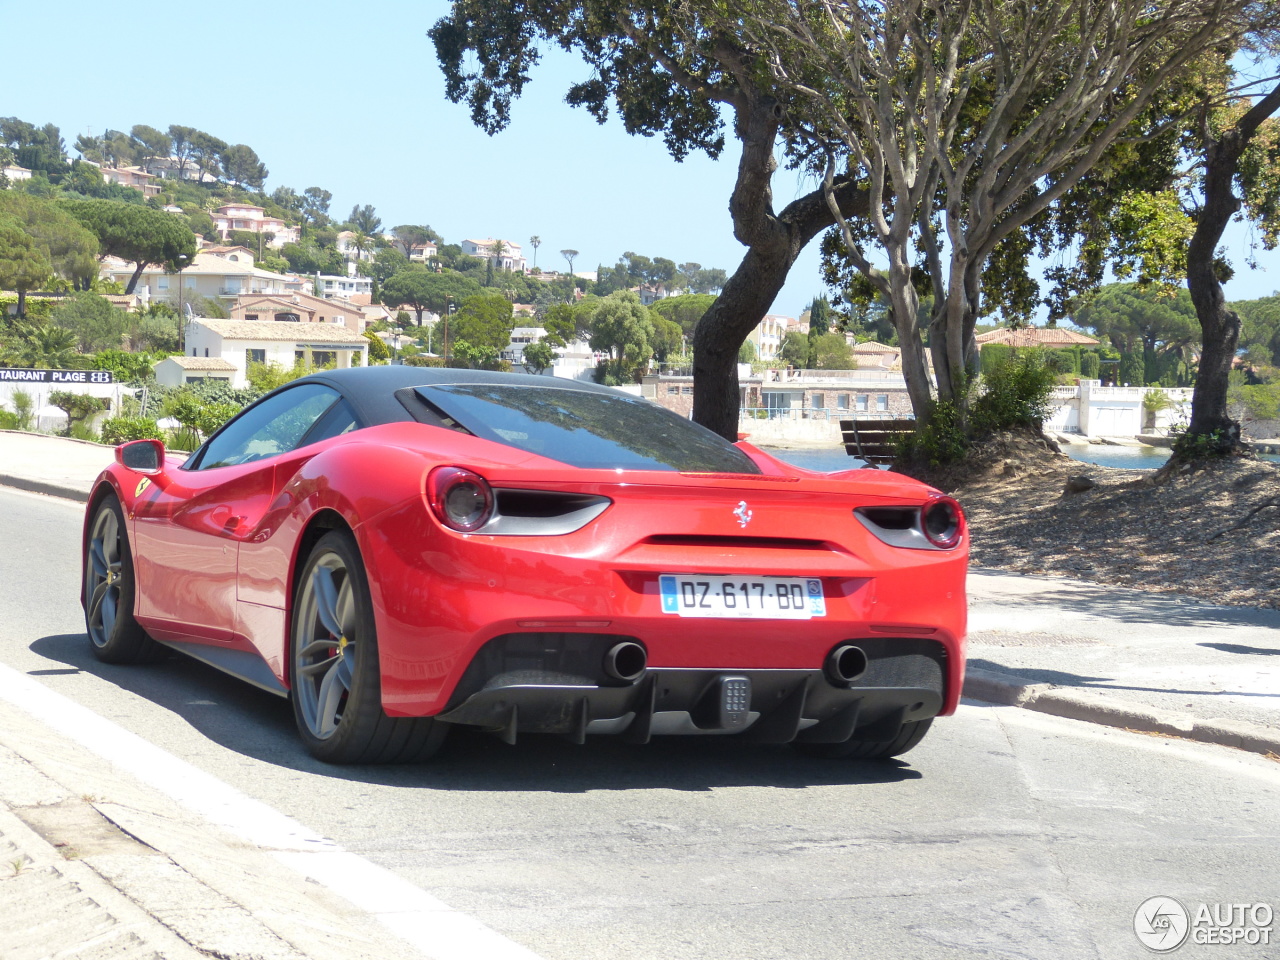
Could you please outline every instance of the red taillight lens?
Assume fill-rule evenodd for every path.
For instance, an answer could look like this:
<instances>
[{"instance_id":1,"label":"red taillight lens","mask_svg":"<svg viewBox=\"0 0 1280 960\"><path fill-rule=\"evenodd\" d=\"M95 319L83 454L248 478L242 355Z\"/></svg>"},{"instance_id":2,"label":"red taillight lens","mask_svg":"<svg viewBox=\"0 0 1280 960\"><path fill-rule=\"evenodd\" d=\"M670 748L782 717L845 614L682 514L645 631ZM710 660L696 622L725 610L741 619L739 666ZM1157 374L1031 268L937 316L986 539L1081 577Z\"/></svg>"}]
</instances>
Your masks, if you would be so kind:
<instances>
[{"instance_id":1,"label":"red taillight lens","mask_svg":"<svg viewBox=\"0 0 1280 960\"><path fill-rule=\"evenodd\" d=\"M930 543L939 548L948 549L955 547L961 540L964 530L964 517L959 503L950 497L937 496L930 499L921 509L921 523L922 531Z\"/></svg>"},{"instance_id":2,"label":"red taillight lens","mask_svg":"<svg viewBox=\"0 0 1280 960\"><path fill-rule=\"evenodd\" d=\"M440 522L451 529L466 533L474 532L484 526L492 516L494 499L492 489L486 480L473 472L459 467L437 467L429 474L427 482L427 496L430 507Z\"/></svg>"}]
</instances>

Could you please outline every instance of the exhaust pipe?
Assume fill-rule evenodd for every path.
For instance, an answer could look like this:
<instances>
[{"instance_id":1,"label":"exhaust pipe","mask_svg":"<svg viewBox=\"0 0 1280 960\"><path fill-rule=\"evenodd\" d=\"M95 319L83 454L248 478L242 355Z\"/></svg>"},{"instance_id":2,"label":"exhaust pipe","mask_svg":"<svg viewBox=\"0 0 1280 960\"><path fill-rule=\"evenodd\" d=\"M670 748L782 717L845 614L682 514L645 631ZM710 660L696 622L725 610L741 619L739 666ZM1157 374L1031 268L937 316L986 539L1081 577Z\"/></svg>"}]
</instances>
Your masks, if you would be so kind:
<instances>
[{"instance_id":1,"label":"exhaust pipe","mask_svg":"<svg viewBox=\"0 0 1280 960\"><path fill-rule=\"evenodd\" d=\"M603 662L603 670L610 678L632 684L643 676L647 667L647 652L643 646L633 641L625 641L617 644L606 652Z\"/></svg>"},{"instance_id":2,"label":"exhaust pipe","mask_svg":"<svg viewBox=\"0 0 1280 960\"><path fill-rule=\"evenodd\" d=\"M825 665L828 678L836 685L843 686L855 682L865 674L868 666L868 658L865 652L858 646L846 644L838 647L830 654Z\"/></svg>"}]
</instances>

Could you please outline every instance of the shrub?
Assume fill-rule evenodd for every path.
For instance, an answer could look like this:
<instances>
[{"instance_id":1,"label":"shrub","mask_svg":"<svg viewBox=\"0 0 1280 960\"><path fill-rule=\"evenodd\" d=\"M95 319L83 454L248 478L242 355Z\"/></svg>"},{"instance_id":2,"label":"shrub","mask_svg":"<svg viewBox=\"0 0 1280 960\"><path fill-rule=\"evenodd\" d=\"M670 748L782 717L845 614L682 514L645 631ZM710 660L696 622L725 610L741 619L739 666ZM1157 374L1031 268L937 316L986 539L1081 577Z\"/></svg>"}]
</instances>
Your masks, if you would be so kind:
<instances>
[{"instance_id":1,"label":"shrub","mask_svg":"<svg viewBox=\"0 0 1280 960\"><path fill-rule=\"evenodd\" d=\"M73 436L75 428L88 418L109 407L109 401L89 395L68 391L51 391L47 398L50 404L61 409L67 414L68 420L67 436Z\"/></svg>"},{"instance_id":2,"label":"shrub","mask_svg":"<svg viewBox=\"0 0 1280 960\"><path fill-rule=\"evenodd\" d=\"M20 422L17 414L9 411L0 410L0 430L21 430Z\"/></svg>"},{"instance_id":3,"label":"shrub","mask_svg":"<svg viewBox=\"0 0 1280 960\"><path fill-rule=\"evenodd\" d=\"M958 462L963 459L969 445L960 422L959 410L953 402L943 400L935 403L926 425L917 427L916 432L903 439L899 444L895 458L909 462L922 461L935 468Z\"/></svg>"},{"instance_id":4,"label":"shrub","mask_svg":"<svg viewBox=\"0 0 1280 960\"><path fill-rule=\"evenodd\" d=\"M1050 395L1056 380L1056 374L1037 352L1015 355L984 374L984 391L972 404L970 410L970 425L974 434L979 435L1022 426L1040 429L1048 412Z\"/></svg>"},{"instance_id":5,"label":"shrub","mask_svg":"<svg viewBox=\"0 0 1280 960\"><path fill-rule=\"evenodd\" d=\"M1080 373L1082 378L1087 379L1098 379L1100 374L1100 358L1096 352L1090 352L1082 354L1080 365Z\"/></svg>"},{"instance_id":6,"label":"shrub","mask_svg":"<svg viewBox=\"0 0 1280 960\"><path fill-rule=\"evenodd\" d=\"M16 389L11 392L10 400L14 409L14 414L17 419L17 425L15 429L26 431L31 429L35 407L35 401L31 393L21 389Z\"/></svg>"},{"instance_id":7,"label":"shrub","mask_svg":"<svg viewBox=\"0 0 1280 960\"><path fill-rule=\"evenodd\" d=\"M162 434L155 420L149 417L129 417L122 416L105 419L101 427L101 442L108 444L115 445L129 441L143 439L159 439Z\"/></svg>"},{"instance_id":8,"label":"shrub","mask_svg":"<svg viewBox=\"0 0 1280 960\"><path fill-rule=\"evenodd\" d=\"M444 358L440 357L418 356L405 356L401 358L403 365L419 367L444 367L445 363Z\"/></svg>"}]
</instances>

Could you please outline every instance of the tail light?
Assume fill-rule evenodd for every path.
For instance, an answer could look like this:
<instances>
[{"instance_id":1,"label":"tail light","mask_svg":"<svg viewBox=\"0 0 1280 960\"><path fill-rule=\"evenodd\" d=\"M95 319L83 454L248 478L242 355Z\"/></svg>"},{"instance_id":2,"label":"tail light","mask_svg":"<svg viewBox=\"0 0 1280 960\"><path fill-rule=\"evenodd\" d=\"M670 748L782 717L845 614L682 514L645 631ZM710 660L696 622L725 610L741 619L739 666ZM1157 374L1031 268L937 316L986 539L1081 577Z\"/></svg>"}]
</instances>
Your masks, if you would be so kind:
<instances>
[{"instance_id":1,"label":"tail light","mask_svg":"<svg viewBox=\"0 0 1280 960\"><path fill-rule=\"evenodd\" d=\"M462 533L475 532L487 524L493 515L494 497L492 489L485 479L472 471L458 467L437 467L429 475L427 481L427 498L432 511L440 522L449 528Z\"/></svg>"},{"instance_id":2,"label":"tail light","mask_svg":"<svg viewBox=\"0 0 1280 960\"><path fill-rule=\"evenodd\" d=\"M963 534L964 518L960 505L952 498L944 496L934 496L921 509L921 526L926 539L935 546L942 549L950 549L958 544Z\"/></svg>"}]
</instances>

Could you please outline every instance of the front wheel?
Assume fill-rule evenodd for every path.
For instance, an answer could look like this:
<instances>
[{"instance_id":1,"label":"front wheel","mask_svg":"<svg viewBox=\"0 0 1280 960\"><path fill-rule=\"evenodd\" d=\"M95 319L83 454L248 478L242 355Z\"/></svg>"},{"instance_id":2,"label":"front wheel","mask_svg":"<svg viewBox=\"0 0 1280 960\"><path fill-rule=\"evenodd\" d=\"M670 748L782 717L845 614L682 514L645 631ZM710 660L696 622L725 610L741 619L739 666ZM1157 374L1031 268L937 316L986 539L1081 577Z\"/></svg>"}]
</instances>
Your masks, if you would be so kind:
<instances>
[{"instance_id":1,"label":"front wheel","mask_svg":"<svg viewBox=\"0 0 1280 960\"><path fill-rule=\"evenodd\" d=\"M796 742L792 745L797 751L808 756L831 759L846 759L879 760L888 759L907 753L921 741L933 722L933 718L905 722L898 736L889 741L861 741L852 739L837 743L812 743Z\"/></svg>"},{"instance_id":2,"label":"front wheel","mask_svg":"<svg viewBox=\"0 0 1280 960\"><path fill-rule=\"evenodd\" d=\"M291 701L301 737L310 753L321 761L338 764L391 763L423 760L438 749L448 728L430 718L390 718L381 708L380 672L376 632L367 580L355 541L349 532L335 530L324 535L313 549L303 569L295 597L290 646Z\"/></svg>"},{"instance_id":3,"label":"front wheel","mask_svg":"<svg viewBox=\"0 0 1280 960\"><path fill-rule=\"evenodd\" d=\"M155 662L166 656L167 650L148 636L133 618L135 584L133 562L121 506L112 494L99 503L91 521L83 574L83 590L86 628L93 654L101 661L114 664L133 664Z\"/></svg>"}]
</instances>

